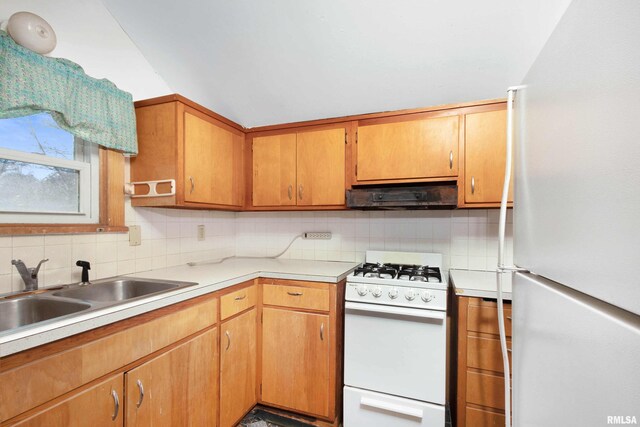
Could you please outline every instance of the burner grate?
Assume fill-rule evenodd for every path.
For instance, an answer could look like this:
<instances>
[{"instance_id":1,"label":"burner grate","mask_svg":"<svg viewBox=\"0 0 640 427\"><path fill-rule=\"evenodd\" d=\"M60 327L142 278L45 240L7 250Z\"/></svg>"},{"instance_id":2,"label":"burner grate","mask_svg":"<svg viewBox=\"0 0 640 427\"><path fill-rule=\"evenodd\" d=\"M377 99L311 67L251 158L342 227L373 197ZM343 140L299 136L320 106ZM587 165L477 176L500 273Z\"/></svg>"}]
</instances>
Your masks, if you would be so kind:
<instances>
[{"instance_id":1,"label":"burner grate","mask_svg":"<svg viewBox=\"0 0 640 427\"><path fill-rule=\"evenodd\" d=\"M377 278L416 281L429 282L442 282L441 270L437 267L416 265L395 264L365 263L355 269L353 275L370 278Z\"/></svg>"}]
</instances>

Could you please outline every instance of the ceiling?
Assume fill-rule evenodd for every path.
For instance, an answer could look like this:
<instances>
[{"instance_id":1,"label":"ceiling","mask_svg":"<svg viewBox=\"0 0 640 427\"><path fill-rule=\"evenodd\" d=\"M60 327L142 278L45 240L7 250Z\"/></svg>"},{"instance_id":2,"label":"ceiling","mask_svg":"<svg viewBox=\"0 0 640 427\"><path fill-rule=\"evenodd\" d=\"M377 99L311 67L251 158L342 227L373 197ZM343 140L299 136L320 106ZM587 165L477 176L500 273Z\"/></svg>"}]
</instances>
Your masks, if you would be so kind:
<instances>
[{"instance_id":1,"label":"ceiling","mask_svg":"<svg viewBox=\"0 0 640 427\"><path fill-rule=\"evenodd\" d=\"M109 10L153 67L173 90L247 127L356 114L504 97L507 86L519 84L571 0L401 0L397 1L365 0L330 0L319 2L296 0L192 0L185 2L170 0L141 1L121 0L102 0Z\"/></svg>"}]
</instances>

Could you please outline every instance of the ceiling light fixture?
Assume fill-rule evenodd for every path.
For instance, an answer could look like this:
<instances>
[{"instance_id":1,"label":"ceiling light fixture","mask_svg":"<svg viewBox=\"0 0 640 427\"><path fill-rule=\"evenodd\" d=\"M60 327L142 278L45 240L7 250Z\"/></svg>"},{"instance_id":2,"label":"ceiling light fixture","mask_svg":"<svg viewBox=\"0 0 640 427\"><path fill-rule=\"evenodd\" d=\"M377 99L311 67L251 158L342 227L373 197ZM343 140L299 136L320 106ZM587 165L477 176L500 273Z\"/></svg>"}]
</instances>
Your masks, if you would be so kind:
<instances>
[{"instance_id":1,"label":"ceiling light fixture","mask_svg":"<svg viewBox=\"0 0 640 427\"><path fill-rule=\"evenodd\" d=\"M57 40L55 32L47 21L35 14L25 11L21 11L13 14L8 20L6 26L7 32L16 43L39 54L48 54L55 48Z\"/></svg>"}]
</instances>

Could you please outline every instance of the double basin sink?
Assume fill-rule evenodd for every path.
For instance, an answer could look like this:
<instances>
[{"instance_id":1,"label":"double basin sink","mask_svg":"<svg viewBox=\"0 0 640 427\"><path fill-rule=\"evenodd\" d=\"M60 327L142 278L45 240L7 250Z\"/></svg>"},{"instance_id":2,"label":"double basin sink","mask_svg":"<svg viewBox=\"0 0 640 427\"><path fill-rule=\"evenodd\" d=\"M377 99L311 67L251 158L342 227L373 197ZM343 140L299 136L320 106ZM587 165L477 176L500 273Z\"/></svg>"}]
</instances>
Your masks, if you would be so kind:
<instances>
[{"instance_id":1,"label":"double basin sink","mask_svg":"<svg viewBox=\"0 0 640 427\"><path fill-rule=\"evenodd\" d=\"M0 298L0 334L7 331L43 322L59 320L65 318L119 305L183 288L197 284L189 282L163 281L147 279L121 277L117 278L100 280L87 285L69 285L54 289L38 291L34 293Z\"/></svg>"}]
</instances>

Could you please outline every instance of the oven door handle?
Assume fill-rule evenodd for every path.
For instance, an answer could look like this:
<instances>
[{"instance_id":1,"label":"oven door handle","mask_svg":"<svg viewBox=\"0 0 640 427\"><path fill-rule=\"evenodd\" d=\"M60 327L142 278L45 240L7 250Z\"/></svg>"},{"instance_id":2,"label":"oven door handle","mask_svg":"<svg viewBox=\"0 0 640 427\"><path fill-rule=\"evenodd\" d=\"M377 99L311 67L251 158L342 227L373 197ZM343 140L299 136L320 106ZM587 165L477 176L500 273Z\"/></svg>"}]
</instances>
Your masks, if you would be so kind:
<instances>
[{"instance_id":1,"label":"oven door handle","mask_svg":"<svg viewBox=\"0 0 640 427\"><path fill-rule=\"evenodd\" d=\"M361 397L360 404L363 406L379 409L420 419L424 418L423 417L423 411L419 409L382 401L365 397Z\"/></svg>"},{"instance_id":2,"label":"oven door handle","mask_svg":"<svg viewBox=\"0 0 640 427\"><path fill-rule=\"evenodd\" d=\"M375 304L366 304L346 301L345 306L346 311L370 313L377 313L390 314L408 317L412 317L438 320L443 321L445 318L445 313L441 311L436 311L428 309L420 309L403 307L387 306Z\"/></svg>"}]
</instances>

